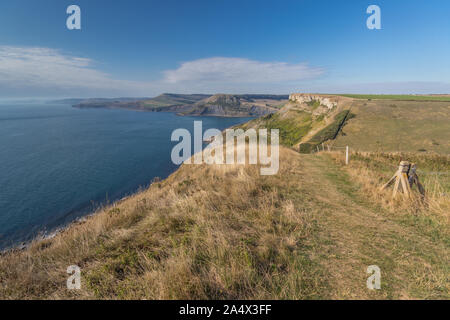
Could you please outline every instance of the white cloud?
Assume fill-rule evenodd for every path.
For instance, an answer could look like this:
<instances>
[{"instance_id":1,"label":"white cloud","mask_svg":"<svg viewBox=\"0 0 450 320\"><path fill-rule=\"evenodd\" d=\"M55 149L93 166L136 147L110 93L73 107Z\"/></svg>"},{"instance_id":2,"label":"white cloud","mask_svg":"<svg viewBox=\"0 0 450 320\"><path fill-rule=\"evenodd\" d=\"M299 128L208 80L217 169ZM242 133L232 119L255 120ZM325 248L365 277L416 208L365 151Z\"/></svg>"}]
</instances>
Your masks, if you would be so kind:
<instances>
[{"instance_id":1,"label":"white cloud","mask_svg":"<svg viewBox=\"0 0 450 320\"><path fill-rule=\"evenodd\" d=\"M94 61L87 58L72 56L50 48L0 46L0 97L107 97L130 96L153 96L163 92L186 93L268 93L313 92L331 93L335 92L362 93L441 93L450 91L450 84L446 83L428 81L412 82L344 83L340 82L330 82L320 76L324 74L324 69L309 66L305 63L291 64L283 62L267 62L251 60L243 58L217 57L194 60L182 63L178 68L164 71L160 80L154 81L133 81L116 79L111 75L97 69Z\"/></svg>"},{"instance_id":2,"label":"white cloud","mask_svg":"<svg viewBox=\"0 0 450 320\"><path fill-rule=\"evenodd\" d=\"M290 64L283 62L263 62L240 58L213 57L213 58L200 59L183 63L178 69L166 71L164 81L168 83L178 83L201 82L207 84L211 82L226 83L243 83L247 84L252 83L256 84L261 83L275 83L291 81L299 81L314 78L323 74L323 70L319 68L313 68L304 63L294 64Z\"/></svg>"},{"instance_id":3,"label":"white cloud","mask_svg":"<svg viewBox=\"0 0 450 320\"><path fill-rule=\"evenodd\" d=\"M263 62L240 58L230 58L218 57L196 60L183 63L176 69L164 71L161 80L149 82L121 80L96 69L94 61L90 59L68 55L54 49L35 47L24 47L0 46L0 96L149 96L164 92L197 92L204 93L227 92L233 93L254 92L289 92L292 82L298 83L304 80L320 76L324 71L319 68L313 68L304 63L292 64L281 62Z\"/></svg>"},{"instance_id":4,"label":"white cloud","mask_svg":"<svg viewBox=\"0 0 450 320\"><path fill-rule=\"evenodd\" d=\"M22 47L0 46L0 95L15 95L19 94L23 96L44 95L82 95L100 93L111 93L115 91L120 93L142 88L143 84L138 82L116 80L107 74L93 68L93 61L89 59L65 55L54 49L34 47Z\"/></svg>"}]
</instances>

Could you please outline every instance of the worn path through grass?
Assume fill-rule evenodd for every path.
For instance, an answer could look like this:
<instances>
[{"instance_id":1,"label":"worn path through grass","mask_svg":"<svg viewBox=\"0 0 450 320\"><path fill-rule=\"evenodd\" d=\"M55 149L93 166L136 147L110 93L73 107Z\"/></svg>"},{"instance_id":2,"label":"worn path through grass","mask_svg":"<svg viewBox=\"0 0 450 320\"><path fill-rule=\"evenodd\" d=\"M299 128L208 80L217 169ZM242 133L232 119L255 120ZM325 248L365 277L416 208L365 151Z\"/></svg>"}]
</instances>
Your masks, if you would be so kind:
<instances>
[{"instance_id":1,"label":"worn path through grass","mask_svg":"<svg viewBox=\"0 0 450 320\"><path fill-rule=\"evenodd\" d=\"M324 155L306 155L301 159L304 169L307 192L315 195L318 201L316 217L320 233L311 239L316 255L312 258L327 270L331 298L407 299L422 298L449 298L448 265L449 250L443 242L436 242L422 233L419 226L406 226L389 213L373 205L360 194L358 186L349 177L330 157ZM367 279L370 275L365 272L369 265L378 265L381 270L381 290L368 290L366 286Z\"/></svg>"},{"instance_id":2,"label":"worn path through grass","mask_svg":"<svg viewBox=\"0 0 450 320\"><path fill-rule=\"evenodd\" d=\"M300 154L285 148L280 149L280 173L272 176L262 176L256 166L182 166L166 180L153 184L147 189L100 211L95 215L69 228L51 239L38 241L28 248L0 255L0 299L278 299L380 299L449 298L449 250L445 236L435 237L419 223L405 223L404 215L384 210L372 200L366 198L355 180L350 179L347 170L326 154ZM82 269L81 290L69 291L66 287L68 265L77 265ZM381 268L381 290L371 291L366 288L367 268L372 264Z\"/></svg>"}]
</instances>

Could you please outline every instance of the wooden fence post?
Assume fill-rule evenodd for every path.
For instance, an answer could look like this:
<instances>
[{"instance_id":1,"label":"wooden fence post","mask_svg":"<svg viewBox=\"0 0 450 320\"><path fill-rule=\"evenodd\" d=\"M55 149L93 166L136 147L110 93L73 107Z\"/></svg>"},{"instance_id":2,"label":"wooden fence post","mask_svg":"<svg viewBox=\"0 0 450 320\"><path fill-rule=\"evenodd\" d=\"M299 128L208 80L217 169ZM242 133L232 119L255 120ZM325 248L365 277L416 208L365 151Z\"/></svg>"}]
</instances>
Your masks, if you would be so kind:
<instances>
[{"instance_id":1,"label":"wooden fence post","mask_svg":"<svg viewBox=\"0 0 450 320\"><path fill-rule=\"evenodd\" d=\"M346 158L345 162L346 160L346 165L348 165L349 161L349 148L350 147L346 146Z\"/></svg>"},{"instance_id":2,"label":"wooden fence post","mask_svg":"<svg viewBox=\"0 0 450 320\"><path fill-rule=\"evenodd\" d=\"M399 190L402 190L404 195L405 193L409 198L411 195L411 188L409 180L409 176L408 176L410 171L411 165L409 162L405 161L401 161L399 167L397 171L394 175L386 184L381 187L381 190L387 189L386 188L395 181L394 189L392 197L395 198L396 195Z\"/></svg>"}]
</instances>

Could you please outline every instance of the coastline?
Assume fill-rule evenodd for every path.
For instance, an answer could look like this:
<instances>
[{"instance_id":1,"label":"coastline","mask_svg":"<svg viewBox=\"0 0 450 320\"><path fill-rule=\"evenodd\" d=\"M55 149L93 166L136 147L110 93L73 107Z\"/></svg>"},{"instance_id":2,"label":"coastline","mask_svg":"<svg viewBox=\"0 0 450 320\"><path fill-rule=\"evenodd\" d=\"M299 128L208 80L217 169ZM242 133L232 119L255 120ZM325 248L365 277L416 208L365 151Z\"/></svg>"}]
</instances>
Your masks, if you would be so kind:
<instances>
[{"instance_id":1,"label":"coastline","mask_svg":"<svg viewBox=\"0 0 450 320\"><path fill-rule=\"evenodd\" d=\"M165 113L170 113L182 117L206 117L229 118L257 118L271 113L269 113L258 115L253 115L249 113L237 114L214 114L216 113L209 114L207 113L203 114L199 113L187 114L180 112L176 110L171 110L169 109L173 107L167 107L168 110L164 110L165 108L157 108L149 109L129 107L104 106L94 107L88 107L75 105L71 105L72 108L81 109L81 110L86 109L92 109L97 110L95 109L118 110L125 110L139 112ZM276 111L272 112L275 113Z\"/></svg>"},{"instance_id":2,"label":"coastline","mask_svg":"<svg viewBox=\"0 0 450 320\"><path fill-rule=\"evenodd\" d=\"M95 208L91 209L87 209L88 206L82 206L86 209L81 209L70 213L79 214L81 215L70 221L49 229L50 230L39 230L36 234L31 236L28 240L21 241L11 245L8 245L0 250L0 257L11 252L23 251L28 249L33 245L52 239L59 235L63 234L72 228L78 225L84 224L88 219L109 208L114 207L131 198L138 195L151 187L153 183L156 183L165 181L179 170L181 166L177 166L173 171L168 174L165 178L161 179L157 176L153 177L149 183L137 186L130 191L125 193L108 204L108 200L101 200ZM162 111L136 110L112 107L104 109L114 109L147 112L165 112L175 114L174 112ZM207 117L228 118L252 118L239 116L234 117L228 116L222 116L210 115ZM253 118L241 123L242 124L247 123L255 118L254 116ZM203 142L203 149L210 142ZM224 129L224 130L235 127L237 125L234 125ZM187 115L185 116L197 117L197 115Z\"/></svg>"},{"instance_id":3,"label":"coastline","mask_svg":"<svg viewBox=\"0 0 450 320\"><path fill-rule=\"evenodd\" d=\"M138 188L138 190L130 194L112 202L108 207L102 204L95 210L90 210L88 213L76 218L69 222L54 228L48 231L40 231L37 235L33 237L29 240L23 241L0 250L0 257L7 254L19 251L23 251L29 249L32 245L41 243L41 242L52 239L59 235L63 234L75 226L83 224L103 210L107 209L109 207L114 207L125 201L130 198L138 194L152 185L150 184L144 189ZM174 172L179 169L177 168Z\"/></svg>"},{"instance_id":4,"label":"coastline","mask_svg":"<svg viewBox=\"0 0 450 320\"><path fill-rule=\"evenodd\" d=\"M371 258L386 264L395 259L401 262L403 286L376 297L384 299L403 298L406 291L411 298L441 298L447 268L446 227L445 213L438 208L428 216L438 229L428 230L428 220L412 225L403 222L418 215L402 207L388 208L389 204L382 204L373 189L385 174L376 157L367 164L367 159L354 156L350 166L344 166L341 152L302 154L281 145L279 174L262 176L258 165L182 165L163 180L153 182L149 187L101 208L42 239L36 239L26 248L1 254L0 273L8 275L2 279L3 297L22 299L187 299L260 298L275 299L348 298L341 289L353 288L353 294L372 299L373 293L364 289L354 271L363 272L367 266L367 255L357 249L372 243ZM71 291L66 288L68 266L78 266L82 272L82 286L80 291ZM436 275L436 282L423 286L419 282L431 272ZM432 269L423 269L411 279L412 272L423 266L424 260ZM414 241L399 242L397 234L408 236ZM339 253L350 249L349 256L357 259L343 259ZM345 273L334 272L336 264L344 264ZM360 174L361 170L372 173L368 182ZM386 246L380 255L378 242L383 240ZM430 244L426 239L439 234L438 240ZM391 286L398 282L386 276L386 283ZM305 289L299 285L299 281L313 285ZM287 286L288 292L280 292L278 288ZM387 234L386 227L397 232ZM323 190L327 190L327 199L323 195ZM426 256L420 252L432 252ZM333 251L329 256L331 243ZM340 282L345 279L345 287Z\"/></svg>"}]
</instances>

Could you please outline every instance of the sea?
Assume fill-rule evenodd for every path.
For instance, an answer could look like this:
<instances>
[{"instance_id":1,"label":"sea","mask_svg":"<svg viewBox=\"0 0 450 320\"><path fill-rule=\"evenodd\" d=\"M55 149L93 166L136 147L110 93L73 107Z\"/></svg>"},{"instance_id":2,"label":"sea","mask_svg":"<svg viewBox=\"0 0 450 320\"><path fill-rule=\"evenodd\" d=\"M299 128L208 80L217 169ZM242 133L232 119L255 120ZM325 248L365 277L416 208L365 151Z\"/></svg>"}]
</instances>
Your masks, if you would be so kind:
<instances>
[{"instance_id":1,"label":"sea","mask_svg":"<svg viewBox=\"0 0 450 320\"><path fill-rule=\"evenodd\" d=\"M49 236L57 230L109 203L127 196L149 185L156 177L163 179L176 170L177 166L171 162L171 150L178 142L171 142L171 134L175 129L184 128L193 133L194 121L202 121L203 129L215 128L221 130L247 121L252 118L199 117L187 117L165 112L143 112L115 109L80 109L64 104L54 104L38 102L23 103L1 102L0 107L0 249L22 246L34 238Z\"/></svg>"}]
</instances>

